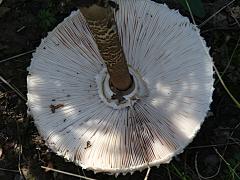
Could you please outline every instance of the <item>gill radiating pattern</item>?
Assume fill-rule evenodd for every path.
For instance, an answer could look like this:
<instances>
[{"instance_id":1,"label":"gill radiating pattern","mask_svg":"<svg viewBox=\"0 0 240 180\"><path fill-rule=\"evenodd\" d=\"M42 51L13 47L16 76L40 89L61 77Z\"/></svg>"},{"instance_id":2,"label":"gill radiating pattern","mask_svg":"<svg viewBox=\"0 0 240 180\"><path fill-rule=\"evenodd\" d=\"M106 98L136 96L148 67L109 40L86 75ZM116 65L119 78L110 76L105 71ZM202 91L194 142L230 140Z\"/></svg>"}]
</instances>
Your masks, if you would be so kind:
<instances>
[{"instance_id":1,"label":"gill radiating pattern","mask_svg":"<svg viewBox=\"0 0 240 180\"><path fill-rule=\"evenodd\" d=\"M114 12L119 34L127 62L140 74L147 85L149 91L148 96L140 98L133 107L116 110L104 104L99 97L95 78L105 65L92 35L85 20L79 11L74 12L59 25L44 39L34 55L29 69L28 84L28 105L35 121L36 126L48 145L57 153L85 168L94 170L95 172L124 173L143 169L149 166L157 166L163 163L168 163L174 155L179 154L187 144L191 142L203 121L211 101L213 80L212 76L213 72L212 65L208 60L200 41L199 30L191 24L188 19L181 16L177 11L169 10L167 6L144 0L115 0L119 5L119 10ZM52 112L50 105L64 105Z\"/></svg>"}]
</instances>

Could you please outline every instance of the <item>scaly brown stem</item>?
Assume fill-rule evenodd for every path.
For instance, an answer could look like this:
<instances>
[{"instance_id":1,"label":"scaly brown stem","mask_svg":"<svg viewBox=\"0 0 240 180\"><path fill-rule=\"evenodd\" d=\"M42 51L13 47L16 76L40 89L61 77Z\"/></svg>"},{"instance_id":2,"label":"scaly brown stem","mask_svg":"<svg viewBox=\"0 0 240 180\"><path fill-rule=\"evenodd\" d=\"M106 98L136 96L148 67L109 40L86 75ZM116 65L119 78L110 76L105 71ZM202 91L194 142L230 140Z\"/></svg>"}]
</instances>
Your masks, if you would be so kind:
<instances>
[{"instance_id":1,"label":"scaly brown stem","mask_svg":"<svg viewBox=\"0 0 240 180\"><path fill-rule=\"evenodd\" d=\"M114 89L121 91L126 91L131 87L132 83L131 75L130 75L125 57L118 35L116 22L115 22L113 10L109 6L105 7L101 7L96 4L86 8L82 8L81 11L88 23L91 31L95 39L99 49L101 55L104 60L110 75L110 82Z\"/></svg>"}]
</instances>

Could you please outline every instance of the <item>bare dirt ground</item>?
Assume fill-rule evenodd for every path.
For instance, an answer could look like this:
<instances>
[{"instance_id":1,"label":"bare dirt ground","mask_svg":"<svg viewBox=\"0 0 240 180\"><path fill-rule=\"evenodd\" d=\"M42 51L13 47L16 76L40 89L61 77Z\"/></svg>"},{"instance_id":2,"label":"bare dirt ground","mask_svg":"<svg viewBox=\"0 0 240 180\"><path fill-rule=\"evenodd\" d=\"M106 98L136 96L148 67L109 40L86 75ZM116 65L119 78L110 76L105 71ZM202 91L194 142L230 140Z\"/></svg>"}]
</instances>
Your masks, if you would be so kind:
<instances>
[{"instance_id":1,"label":"bare dirt ground","mask_svg":"<svg viewBox=\"0 0 240 180\"><path fill-rule=\"evenodd\" d=\"M193 142L186 148L184 152L178 156L168 165L161 165L160 168L152 168L148 179L167 179L171 180L176 179L206 179L229 180L240 179L240 111L223 88L223 87L216 76L215 88L211 109L206 118L206 120ZM26 179L47 180L80 179L75 177L69 176L54 172L41 169L41 166L46 166L80 175L98 179L115 179L115 177L103 174L99 174L95 175L93 172L84 170L56 155L49 149L45 146L34 125L33 119L27 116L27 108L24 101L10 88L4 82L0 80L0 180L19 180ZM27 67L30 65L31 55L30 51L34 50L40 43L41 39L47 35L47 32L51 30L75 9L87 1L81 0L77 1L65 0L58 1L56 0L4 0L0 6L0 75L8 82L15 86L26 96L27 91L26 86ZM234 97L240 101L240 48L239 44L240 32L240 2L236 0L232 5L224 6L231 1L217 0L210 1L204 1L204 5L207 15L203 18L196 18L197 24L202 24L201 29L201 33L211 48L211 54L215 64L222 75L224 81ZM146 171L133 173L133 175L119 176L118 179L130 179L135 180L140 179L144 179ZM180 8L180 12L184 15L190 17L189 13L176 3L168 1L169 5L174 8ZM224 8L203 25L202 23L221 8ZM5 59L23 53L27 54L15 58Z\"/></svg>"}]
</instances>

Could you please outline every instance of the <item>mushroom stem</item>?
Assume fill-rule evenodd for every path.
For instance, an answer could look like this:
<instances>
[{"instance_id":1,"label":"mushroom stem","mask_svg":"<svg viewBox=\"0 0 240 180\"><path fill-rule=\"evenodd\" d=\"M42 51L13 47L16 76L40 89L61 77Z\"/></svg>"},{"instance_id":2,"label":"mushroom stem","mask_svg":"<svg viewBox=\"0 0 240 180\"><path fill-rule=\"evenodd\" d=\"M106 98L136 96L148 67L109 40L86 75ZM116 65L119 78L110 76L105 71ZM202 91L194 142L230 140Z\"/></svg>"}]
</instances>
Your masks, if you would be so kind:
<instances>
[{"instance_id":1,"label":"mushroom stem","mask_svg":"<svg viewBox=\"0 0 240 180\"><path fill-rule=\"evenodd\" d=\"M117 26L114 17L113 11L109 5L105 7L95 4L88 7L81 8L81 11L85 18L93 35L95 39L101 55L104 60L107 67L110 78L110 85L114 87L112 89L116 94L120 91L125 91L132 87L132 79L128 69L128 67L124 53L119 38L117 30ZM117 6L114 7L117 8Z\"/></svg>"}]
</instances>

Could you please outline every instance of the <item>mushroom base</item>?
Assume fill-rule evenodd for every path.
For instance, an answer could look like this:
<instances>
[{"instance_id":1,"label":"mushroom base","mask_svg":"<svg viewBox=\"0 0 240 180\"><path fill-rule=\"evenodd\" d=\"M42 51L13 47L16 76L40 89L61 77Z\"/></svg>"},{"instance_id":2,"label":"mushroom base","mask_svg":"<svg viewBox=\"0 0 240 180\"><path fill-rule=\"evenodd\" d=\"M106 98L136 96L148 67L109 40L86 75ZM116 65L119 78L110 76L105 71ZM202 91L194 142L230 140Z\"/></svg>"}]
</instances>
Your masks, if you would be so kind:
<instances>
[{"instance_id":1,"label":"mushroom base","mask_svg":"<svg viewBox=\"0 0 240 180\"><path fill-rule=\"evenodd\" d=\"M98 93L101 100L107 105L115 109L120 109L133 106L137 101L141 99L141 97L147 96L147 86L146 84L139 73L135 70L133 68L129 67L129 71L132 77L133 81L131 88L129 90L117 93L116 93L110 85L110 76L107 70L107 68L104 68L96 77L96 81L98 89ZM122 95L121 100L117 97L119 94Z\"/></svg>"}]
</instances>

